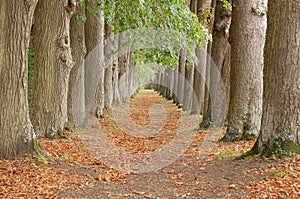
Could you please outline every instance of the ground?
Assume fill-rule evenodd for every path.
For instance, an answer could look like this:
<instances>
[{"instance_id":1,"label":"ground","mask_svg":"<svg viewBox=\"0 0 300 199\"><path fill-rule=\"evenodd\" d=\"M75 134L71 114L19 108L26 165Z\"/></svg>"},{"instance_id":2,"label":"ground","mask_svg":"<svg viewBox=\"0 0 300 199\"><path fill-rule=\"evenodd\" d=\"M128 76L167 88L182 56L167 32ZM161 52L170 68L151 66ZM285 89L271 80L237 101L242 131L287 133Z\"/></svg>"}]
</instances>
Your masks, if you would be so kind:
<instances>
[{"instance_id":1,"label":"ground","mask_svg":"<svg viewBox=\"0 0 300 199\"><path fill-rule=\"evenodd\" d=\"M255 141L239 141L232 143L224 143L218 141L225 129L213 128L205 130L196 130L200 119L195 116L190 116L174 106L171 102L164 99L152 91L142 91L127 105L118 106L112 111L108 111L105 117L97 121L90 119L87 127L83 129L66 133L64 138L56 140L40 139L39 143L51 156L53 160L37 155L28 155L9 160L0 159L0 198L108 198L112 199L149 198L171 199L176 198L300 198L300 156L268 159L260 157L251 157L241 160L235 158L250 149ZM132 124L137 124L132 131Z\"/></svg>"}]
</instances>

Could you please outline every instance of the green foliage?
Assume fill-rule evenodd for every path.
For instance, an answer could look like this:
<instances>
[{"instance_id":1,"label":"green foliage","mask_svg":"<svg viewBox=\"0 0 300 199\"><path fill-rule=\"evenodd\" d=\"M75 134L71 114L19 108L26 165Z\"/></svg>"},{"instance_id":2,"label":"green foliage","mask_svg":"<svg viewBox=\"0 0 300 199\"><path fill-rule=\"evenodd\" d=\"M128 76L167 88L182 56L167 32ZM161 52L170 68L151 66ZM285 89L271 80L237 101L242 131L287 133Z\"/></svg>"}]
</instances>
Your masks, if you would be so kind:
<instances>
[{"instance_id":1,"label":"green foliage","mask_svg":"<svg viewBox=\"0 0 300 199\"><path fill-rule=\"evenodd\" d=\"M269 156L275 157L282 156L292 156L300 152L297 145L292 141L288 139L283 136L280 136L280 137L274 140L270 143L270 148L269 146L268 150L263 154L268 157Z\"/></svg>"},{"instance_id":2,"label":"green foliage","mask_svg":"<svg viewBox=\"0 0 300 199\"><path fill-rule=\"evenodd\" d=\"M227 1L229 0L220 0L223 4L223 8L225 8L227 10L231 10L232 8L231 4L229 4L231 3Z\"/></svg>"},{"instance_id":3,"label":"green foliage","mask_svg":"<svg viewBox=\"0 0 300 199\"><path fill-rule=\"evenodd\" d=\"M143 51L135 52L135 54L141 53L136 58L135 63L143 62L147 58L152 58L148 61L168 66L177 64L177 54L181 48L185 48L189 49L188 59L195 61L195 53L194 51L196 44L202 44L211 38L211 36L206 28L198 23L198 17L190 11L185 0L157 0L153 2L153 0L105 0L105 17L106 23L112 25L116 34L126 31L141 28L148 30L151 28L155 29L170 30L176 33L170 37L164 37L172 40L164 46L158 49L148 49L147 52ZM130 34L131 42L146 37L147 31L144 35L138 34ZM160 43L159 37L149 37L144 41Z\"/></svg>"}]
</instances>

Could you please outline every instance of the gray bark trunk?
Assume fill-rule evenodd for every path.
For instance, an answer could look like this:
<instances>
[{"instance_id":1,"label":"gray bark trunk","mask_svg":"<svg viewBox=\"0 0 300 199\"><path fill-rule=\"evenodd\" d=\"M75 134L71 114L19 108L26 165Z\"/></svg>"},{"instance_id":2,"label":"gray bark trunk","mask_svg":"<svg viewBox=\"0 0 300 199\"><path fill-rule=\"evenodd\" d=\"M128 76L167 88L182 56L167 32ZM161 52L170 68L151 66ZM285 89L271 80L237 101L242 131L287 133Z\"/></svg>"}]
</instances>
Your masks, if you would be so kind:
<instances>
[{"instance_id":1,"label":"gray bark trunk","mask_svg":"<svg viewBox=\"0 0 300 199\"><path fill-rule=\"evenodd\" d=\"M113 66L112 70L113 74L112 84L113 88L113 102L118 104L122 102L121 101L119 89L119 72L118 57L117 52L118 46L118 42L119 38L116 36L114 36L113 49L113 58L112 56L113 62Z\"/></svg>"},{"instance_id":2,"label":"gray bark trunk","mask_svg":"<svg viewBox=\"0 0 300 199\"><path fill-rule=\"evenodd\" d=\"M87 114L91 114L97 117L102 117L103 113L104 105L104 46L104 14L102 10L97 6L99 0L86 0L86 11L85 34L85 38L87 53L85 63L85 98L86 110ZM95 15L96 12L99 15Z\"/></svg>"},{"instance_id":3,"label":"gray bark trunk","mask_svg":"<svg viewBox=\"0 0 300 199\"><path fill-rule=\"evenodd\" d=\"M185 72L185 76L184 93L183 106L183 110L187 111L191 110L192 103L193 89L194 70L194 64L192 64L192 65L186 68Z\"/></svg>"},{"instance_id":4,"label":"gray bark trunk","mask_svg":"<svg viewBox=\"0 0 300 199\"><path fill-rule=\"evenodd\" d=\"M226 92L226 96L215 97L214 105L218 105L224 103L225 107L223 109L225 113L223 114L224 118L218 118L222 116L217 116L217 121L211 121L211 101L208 105L208 108L204 115L203 120L201 126L205 128L209 126L211 123L215 125L223 125L218 121L224 121L227 116L229 102L230 80L230 45L228 39L229 35L229 31L231 20L231 11L230 11L223 7L224 3L220 0L217 0L215 12L215 18L213 28L213 40L211 54L211 58L210 63L211 61L210 82L210 92L215 91L218 89L220 82L217 81L219 73L221 74L223 82ZM225 93L219 92L220 95ZM223 102L224 98L226 101L225 103Z\"/></svg>"},{"instance_id":5,"label":"gray bark trunk","mask_svg":"<svg viewBox=\"0 0 300 199\"><path fill-rule=\"evenodd\" d=\"M72 18L70 24L70 35L72 55L74 63L74 65L71 71L69 79L68 105L68 126L72 128L73 127L77 128L83 125L85 121L85 104L84 81L84 63L85 53L84 30L84 20L79 17L84 14L85 10L84 5L78 5L76 12Z\"/></svg>"},{"instance_id":6,"label":"gray bark trunk","mask_svg":"<svg viewBox=\"0 0 300 199\"><path fill-rule=\"evenodd\" d=\"M191 113L192 114L202 114L203 112L204 99L205 87L206 66L206 60L207 56L206 55L207 49L207 45L205 45L204 49L200 49L199 46L196 50L196 54L198 59L198 63L195 65L194 74L193 88L194 96L192 104Z\"/></svg>"},{"instance_id":7,"label":"gray bark trunk","mask_svg":"<svg viewBox=\"0 0 300 199\"><path fill-rule=\"evenodd\" d=\"M240 139L255 139L259 132L262 108L262 96L263 74L263 52L265 39L266 25L266 0L255 0L251 1L233 1L232 21L230 30L231 50L231 64L230 99L228 120L229 124L226 135L223 140L228 141Z\"/></svg>"},{"instance_id":8,"label":"gray bark trunk","mask_svg":"<svg viewBox=\"0 0 300 199\"><path fill-rule=\"evenodd\" d=\"M174 71L174 79L173 92L172 96L173 100L173 103L176 104L178 103L177 93L178 87L178 74L179 68L177 67Z\"/></svg>"},{"instance_id":9,"label":"gray bark trunk","mask_svg":"<svg viewBox=\"0 0 300 199\"><path fill-rule=\"evenodd\" d=\"M34 31L34 35L33 39L35 60L34 65L34 71L32 95L31 108L31 118L34 128L39 136L46 137L53 137L62 136L64 125L67 121L67 107L68 85L70 72L73 66L70 44L70 20L75 9L76 5L76 1L65 1L53 0L55 1L39 0L35 12Z\"/></svg>"},{"instance_id":10,"label":"gray bark trunk","mask_svg":"<svg viewBox=\"0 0 300 199\"><path fill-rule=\"evenodd\" d=\"M285 155L290 155L295 153L299 153L300 117L300 44L300 11L298 5L300 5L300 1L273 1L269 0L268 7L268 26L266 39L265 56L264 81L262 124L259 138L254 147L255 153L259 152L267 156L280 154Z\"/></svg>"},{"instance_id":11,"label":"gray bark trunk","mask_svg":"<svg viewBox=\"0 0 300 199\"><path fill-rule=\"evenodd\" d=\"M0 33L0 83L0 103L2 107L0 117L0 157L7 158L11 158L17 155L33 152L36 146L36 137L29 119L29 111L27 98L28 96L27 86L28 78L28 54L31 24L32 26L33 13L36 6L37 0L33 1L13 1L7 0L1 2L0 13L0 29L2 30Z\"/></svg>"},{"instance_id":12,"label":"gray bark trunk","mask_svg":"<svg viewBox=\"0 0 300 199\"><path fill-rule=\"evenodd\" d=\"M177 92L178 104L176 104L180 107L182 107L183 103L184 87L185 80L185 76L186 58L186 49L182 49L180 52L179 57L179 64L178 69L179 67L178 79L178 83Z\"/></svg>"},{"instance_id":13,"label":"gray bark trunk","mask_svg":"<svg viewBox=\"0 0 300 199\"><path fill-rule=\"evenodd\" d=\"M170 100L172 99L172 95L174 80L174 73L172 68L167 68L167 72L168 76L167 86L166 99Z\"/></svg>"},{"instance_id":14,"label":"gray bark trunk","mask_svg":"<svg viewBox=\"0 0 300 199\"><path fill-rule=\"evenodd\" d=\"M114 34L112 31L112 27L107 25L105 27L105 47L104 51L105 59L105 71L104 86L105 96L104 105L105 109L109 110L112 108L113 96L113 87L112 82L113 70L112 72L113 65L114 59L113 61L114 53L113 45L114 39Z\"/></svg>"}]
</instances>

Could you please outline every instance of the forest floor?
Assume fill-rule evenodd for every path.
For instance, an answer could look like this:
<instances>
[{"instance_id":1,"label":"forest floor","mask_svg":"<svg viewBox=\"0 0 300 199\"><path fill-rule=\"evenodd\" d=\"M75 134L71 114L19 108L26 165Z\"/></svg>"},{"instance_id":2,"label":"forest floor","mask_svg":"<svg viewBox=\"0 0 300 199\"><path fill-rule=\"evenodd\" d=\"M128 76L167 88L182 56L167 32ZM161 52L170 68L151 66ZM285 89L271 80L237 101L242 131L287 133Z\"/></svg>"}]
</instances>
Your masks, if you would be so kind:
<instances>
[{"instance_id":1,"label":"forest floor","mask_svg":"<svg viewBox=\"0 0 300 199\"><path fill-rule=\"evenodd\" d=\"M112 199L149 198L171 199L176 198L295 198L300 198L300 156L277 159L269 159L258 157L252 157L241 160L234 159L254 146L254 141L239 141L232 143L225 143L217 141L224 134L224 129L196 130L199 118L187 114L176 108L171 102L164 99L152 91L141 91L135 98L131 99L128 105L118 106L113 111L107 112L105 117L96 121L90 120L88 127L76 132L66 132L65 137L58 140L40 139L39 143L51 156L53 160L37 155L28 155L9 160L0 159L0 198L108 198ZM132 124L138 124L132 131Z\"/></svg>"}]
</instances>

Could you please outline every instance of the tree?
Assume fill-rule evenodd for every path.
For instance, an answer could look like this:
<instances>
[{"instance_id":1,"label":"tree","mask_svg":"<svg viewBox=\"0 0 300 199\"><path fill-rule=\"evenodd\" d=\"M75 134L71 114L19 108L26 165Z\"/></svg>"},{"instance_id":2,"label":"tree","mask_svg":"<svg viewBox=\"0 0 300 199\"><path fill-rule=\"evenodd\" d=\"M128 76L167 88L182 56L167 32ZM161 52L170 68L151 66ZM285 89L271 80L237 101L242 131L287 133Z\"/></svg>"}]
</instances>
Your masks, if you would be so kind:
<instances>
[{"instance_id":1,"label":"tree","mask_svg":"<svg viewBox=\"0 0 300 199\"><path fill-rule=\"evenodd\" d=\"M86 11L85 34L86 51L85 70L85 102L86 110L87 114L90 114L99 118L103 116L104 102L104 45L104 13L102 9L103 2L96 0L86 0Z\"/></svg>"},{"instance_id":2,"label":"tree","mask_svg":"<svg viewBox=\"0 0 300 199\"><path fill-rule=\"evenodd\" d=\"M0 14L0 26L1 30L0 35L0 91L2 94L0 98L1 107L2 105L0 120L0 157L9 158L34 151L36 142L36 137L29 119L29 113L27 97L28 95L27 87L28 77L28 54L30 35L27 33L30 32L32 23L34 10L38 1L13 1L7 0L5 1L1 1Z\"/></svg>"},{"instance_id":3,"label":"tree","mask_svg":"<svg viewBox=\"0 0 300 199\"><path fill-rule=\"evenodd\" d=\"M85 56L84 27L85 20L84 18L85 8L84 4L79 4L76 10L76 12L73 16L70 23L70 35L72 55L74 63L74 65L71 71L69 79L68 105L68 127L78 127L83 125L85 121L85 104L84 81L84 60Z\"/></svg>"},{"instance_id":4,"label":"tree","mask_svg":"<svg viewBox=\"0 0 300 199\"><path fill-rule=\"evenodd\" d=\"M251 152L261 153L267 156L280 153L284 155L288 155L299 152L300 147L299 143L300 121L300 108L299 104L300 100L300 77L299 79L300 70L299 66L300 60L300 42L299 38L300 32L300 11L298 5L300 5L300 1L279 1L269 0L268 5L268 24L266 40L265 54L263 108L260 136Z\"/></svg>"},{"instance_id":5,"label":"tree","mask_svg":"<svg viewBox=\"0 0 300 199\"><path fill-rule=\"evenodd\" d=\"M67 107L68 85L70 72L73 66L73 63L70 46L70 37L69 33L70 27L70 20L75 10L76 5L76 1L62 1L58 0L52 1L44 0L40 0L37 5L34 16L35 16L33 32L34 53L35 57L31 109L31 119L34 127L38 135L44 137L53 137L62 136L64 125L67 120Z\"/></svg>"},{"instance_id":6,"label":"tree","mask_svg":"<svg viewBox=\"0 0 300 199\"><path fill-rule=\"evenodd\" d=\"M114 48L113 44L114 40L114 34L112 31L113 27L106 25L105 28L105 46L104 50L105 62L105 68L104 87L105 96L104 105L105 109L111 110L110 109L112 108L113 96L113 65L114 59L113 61L114 55Z\"/></svg>"},{"instance_id":7,"label":"tree","mask_svg":"<svg viewBox=\"0 0 300 199\"><path fill-rule=\"evenodd\" d=\"M179 56L178 73L178 79L177 94L178 104L176 104L180 107L182 107L183 102L184 90L185 76L186 58L186 52L187 50L183 48L183 49L180 50Z\"/></svg>"},{"instance_id":8,"label":"tree","mask_svg":"<svg viewBox=\"0 0 300 199\"><path fill-rule=\"evenodd\" d=\"M224 85L226 89L226 101L224 109L226 113L224 115L225 117L227 116L229 100L230 84L230 53L231 47L228 40L229 36L229 30L231 22L231 9L225 6L223 0L217 0L216 4L214 22L212 33L213 37L212 47L211 54L211 65L212 65L210 73L210 92L216 91L219 83L217 80L218 79L217 75L221 74ZM216 122L218 121L211 121L211 102L208 105L208 110L204 113L203 120L201 127L205 128L209 126L211 122L215 125L223 125ZM225 98L216 96L215 99L216 99L215 104L221 104L223 99ZM226 118L219 118L219 121L225 120ZM223 94L218 92L218 95Z\"/></svg>"},{"instance_id":9,"label":"tree","mask_svg":"<svg viewBox=\"0 0 300 199\"><path fill-rule=\"evenodd\" d=\"M183 110L190 110L192 105L193 89L192 90L193 85L194 71L194 64L190 64L192 65L186 67L185 72L185 82L184 87L183 104Z\"/></svg>"},{"instance_id":10,"label":"tree","mask_svg":"<svg viewBox=\"0 0 300 199\"><path fill-rule=\"evenodd\" d=\"M223 139L225 141L230 141L240 139L251 139L256 138L260 129L260 125L262 105L263 66L263 51L265 39L266 25L266 0L256 0L252 1L233 1L232 21L230 30L231 54L231 69L230 73L231 78L230 83L230 98L228 118L229 125L227 129L227 132Z\"/></svg>"}]
</instances>

